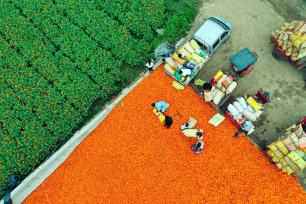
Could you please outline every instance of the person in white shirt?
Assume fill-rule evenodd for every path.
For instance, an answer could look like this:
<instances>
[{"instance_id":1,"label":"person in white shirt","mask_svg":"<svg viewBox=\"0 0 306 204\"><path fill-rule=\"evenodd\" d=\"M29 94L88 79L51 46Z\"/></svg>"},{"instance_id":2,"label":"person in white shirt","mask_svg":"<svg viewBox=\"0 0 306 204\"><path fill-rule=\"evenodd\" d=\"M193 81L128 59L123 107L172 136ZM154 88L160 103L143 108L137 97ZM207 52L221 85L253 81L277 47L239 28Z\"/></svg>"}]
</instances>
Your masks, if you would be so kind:
<instances>
[{"instance_id":1,"label":"person in white shirt","mask_svg":"<svg viewBox=\"0 0 306 204\"><path fill-rule=\"evenodd\" d=\"M178 54L178 58L179 57L183 59L188 55L188 52L184 50L184 51Z\"/></svg>"},{"instance_id":2,"label":"person in white shirt","mask_svg":"<svg viewBox=\"0 0 306 204\"><path fill-rule=\"evenodd\" d=\"M187 123L186 123L182 125L180 126L182 127L180 127L182 131L186 129L191 129L197 124L197 120L192 117L190 117Z\"/></svg>"},{"instance_id":3,"label":"person in white shirt","mask_svg":"<svg viewBox=\"0 0 306 204\"><path fill-rule=\"evenodd\" d=\"M191 70L189 69L181 69L181 71L180 69L178 73L181 75L182 79L180 80L185 81L186 81L188 76L192 75L191 74Z\"/></svg>"},{"instance_id":4,"label":"person in white shirt","mask_svg":"<svg viewBox=\"0 0 306 204\"><path fill-rule=\"evenodd\" d=\"M154 64L154 60L152 59L148 61L147 60L146 67L148 68L149 72L152 72L153 70Z\"/></svg>"},{"instance_id":5,"label":"person in white shirt","mask_svg":"<svg viewBox=\"0 0 306 204\"><path fill-rule=\"evenodd\" d=\"M179 72L179 74L183 77L190 76L191 74L191 70L189 69L181 69Z\"/></svg>"},{"instance_id":6,"label":"person in white shirt","mask_svg":"<svg viewBox=\"0 0 306 204\"><path fill-rule=\"evenodd\" d=\"M215 95L217 90L215 88L211 83L204 83L203 87L202 87L203 89L201 93L203 96L204 94L204 98L206 102L211 101L212 101Z\"/></svg>"},{"instance_id":7,"label":"person in white shirt","mask_svg":"<svg viewBox=\"0 0 306 204\"><path fill-rule=\"evenodd\" d=\"M203 139L203 130L201 129L186 129L181 132L187 137L199 139Z\"/></svg>"}]
</instances>

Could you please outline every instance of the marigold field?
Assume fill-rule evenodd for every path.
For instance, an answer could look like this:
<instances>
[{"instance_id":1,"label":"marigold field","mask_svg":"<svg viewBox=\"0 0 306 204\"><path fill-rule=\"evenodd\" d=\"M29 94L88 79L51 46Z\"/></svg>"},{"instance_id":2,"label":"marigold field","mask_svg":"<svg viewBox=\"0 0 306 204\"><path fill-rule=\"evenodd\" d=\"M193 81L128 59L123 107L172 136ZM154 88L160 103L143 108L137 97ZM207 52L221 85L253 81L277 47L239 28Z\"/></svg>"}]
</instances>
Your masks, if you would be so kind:
<instances>
[{"instance_id":1,"label":"marigold field","mask_svg":"<svg viewBox=\"0 0 306 204\"><path fill-rule=\"evenodd\" d=\"M133 90L122 102L123 106L118 105L100 125L100 126L83 141L63 164L43 183L29 196L25 203L166 203L306 203L306 197L297 180L281 172L262 155L256 146L252 145L248 139L241 135L238 139L232 138L236 130L227 119L219 127L214 127L207 122L216 112L209 106L189 87L182 91L175 90L171 85L172 80L163 73L162 69L158 69ZM206 144L204 151L199 155L195 155L190 148L193 141L180 133L179 126L188 120L191 115L199 121L196 127L204 129L204 140ZM152 113L151 103L160 100L164 100L170 103L170 107L167 111L169 115L173 116L174 122L173 126L169 129L164 128ZM183 117L175 115L177 110Z\"/></svg>"}]
</instances>

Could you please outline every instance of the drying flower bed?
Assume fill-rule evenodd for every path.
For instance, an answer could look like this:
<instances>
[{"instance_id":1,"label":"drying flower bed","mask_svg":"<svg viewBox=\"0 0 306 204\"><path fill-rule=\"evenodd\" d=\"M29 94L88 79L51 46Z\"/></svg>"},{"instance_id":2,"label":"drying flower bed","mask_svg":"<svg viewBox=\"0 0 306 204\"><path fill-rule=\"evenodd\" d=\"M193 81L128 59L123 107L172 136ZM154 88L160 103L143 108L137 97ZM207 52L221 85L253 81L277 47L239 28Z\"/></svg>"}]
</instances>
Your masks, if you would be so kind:
<instances>
[{"instance_id":1,"label":"drying flower bed","mask_svg":"<svg viewBox=\"0 0 306 204\"><path fill-rule=\"evenodd\" d=\"M122 102L122 106L117 106L92 134L88 136L61 166L35 191L28 198L25 203L39 203L43 201L52 203L208 203L306 203L306 196L296 180L282 173L262 155L256 147L250 144L249 140L242 136L236 139L232 138L236 130L232 124L227 120L217 127L208 124L208 120L215 114L214 110L207 104L189 87L181 91L175 90L171 85L172 79L164 74L162 69L158 69L133 90ZM191 150L192 140L183 136L180 131L180 125L186 122L192 116L198 120L197 127L204 129L204 140L206 144L203 152L199 155L195 155ZM171 104L167 111L169 115L173 116L174 124L169 130L163 127L152 112L151 102L163 100ZM177 110L181 114L182 118L176 114Z\"/></svg>"}]
</instances>

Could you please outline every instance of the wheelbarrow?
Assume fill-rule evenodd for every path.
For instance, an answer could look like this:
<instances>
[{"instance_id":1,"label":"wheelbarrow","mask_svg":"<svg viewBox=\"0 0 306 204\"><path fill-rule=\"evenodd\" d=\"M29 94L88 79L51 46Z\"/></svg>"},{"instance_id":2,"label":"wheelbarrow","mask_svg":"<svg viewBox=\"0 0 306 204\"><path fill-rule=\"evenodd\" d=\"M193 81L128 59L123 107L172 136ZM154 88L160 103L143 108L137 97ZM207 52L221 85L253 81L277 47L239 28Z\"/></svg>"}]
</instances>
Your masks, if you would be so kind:
<instances>
[{"instance_id":1,"label":"wheelbarrow","mask_svg":"<svg viewBox=\"0 0 306 204\"><path fill-rule=\"evenodd\" d=\"M253 52L248 49L248 48L244 48L229 58L232 66L235 72L241 76L243 76L247 74L252 71L254 67L253 66L257 60L258 56L257 53L253 51Z\"/></svg>"},{"instance_id":2,"label":"wheelbarrow","mask_svg":"<svg viewBox=\"0 0 306 204\"><path fill-rule=\"evenodd\" d=\"M264 105L268 103L270 103L270 93L268 91L264 91L261 89L256 93L256 97L258 101L259 101Z\"/></svg>"}]
</instances>

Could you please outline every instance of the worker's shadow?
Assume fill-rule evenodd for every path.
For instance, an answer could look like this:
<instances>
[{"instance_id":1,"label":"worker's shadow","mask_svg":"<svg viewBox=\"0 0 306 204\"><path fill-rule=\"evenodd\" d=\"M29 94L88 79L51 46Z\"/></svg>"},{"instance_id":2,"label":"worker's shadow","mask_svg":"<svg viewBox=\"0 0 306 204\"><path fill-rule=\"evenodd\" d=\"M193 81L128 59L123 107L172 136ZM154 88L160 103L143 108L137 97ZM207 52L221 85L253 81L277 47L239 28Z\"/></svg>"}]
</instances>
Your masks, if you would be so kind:
<instances>
[{"instance_id":1,"label":"worker's shadow","mask_svg":"<svg viewBox=\"0 0 306 204\"><path fill-rule=\"evenodd\" d=\"M264 151L268 150L267 149L267 140L258 140L257 143L258 146Z\"/></svg>"}]
</instances>

